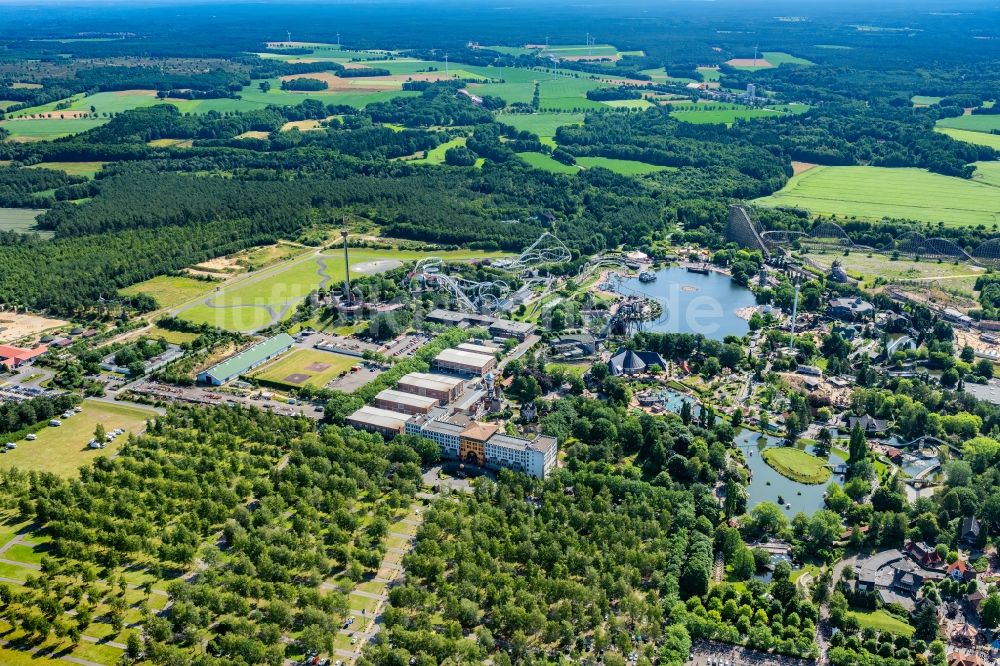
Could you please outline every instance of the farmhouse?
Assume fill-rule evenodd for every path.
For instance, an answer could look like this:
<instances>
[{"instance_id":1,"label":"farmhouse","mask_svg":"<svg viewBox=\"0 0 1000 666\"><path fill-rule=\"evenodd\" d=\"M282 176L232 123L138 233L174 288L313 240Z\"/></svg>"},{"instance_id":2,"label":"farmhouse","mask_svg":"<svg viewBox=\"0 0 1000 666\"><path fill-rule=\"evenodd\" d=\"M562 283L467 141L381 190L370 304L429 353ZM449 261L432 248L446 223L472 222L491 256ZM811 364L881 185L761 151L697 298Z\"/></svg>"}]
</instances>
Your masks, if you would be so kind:
<instances>
[{"instance_id":1,"label":"farmhouse","mask_svg":"<svg viewBox=\"0 0 1000 666\"><path fill-rule=\"evenodd\" d=\"M9 369L15 369L30 362L47 351L47 346L42 345L29 349L21 348L5 345L0 345L0 364Z\"/></svg>"},{"instance_id":2,"label":"farmhouse","mask_svg":"<svg viewBox=\"0 0 1000 666\"><path fill-rule=\"evenodd\" d=\"M292 337L286 333L282 333L254 345L232 356L218 364L198 374L198 382L219 386L267 362L292 348L294 341Z\"/></svg>"},{"instance_id":3,"label":"farmhouse","mask_svg":"<svg viewBox=\"0 0 1000 666\"><path fill-rule=\"evenodd\" d=\"M482 377L495 368L497 364L496 356L457 349L445 349L434 358L432 365L436 369L465 376L477 376Z\"/></svg>"}]
</instances>

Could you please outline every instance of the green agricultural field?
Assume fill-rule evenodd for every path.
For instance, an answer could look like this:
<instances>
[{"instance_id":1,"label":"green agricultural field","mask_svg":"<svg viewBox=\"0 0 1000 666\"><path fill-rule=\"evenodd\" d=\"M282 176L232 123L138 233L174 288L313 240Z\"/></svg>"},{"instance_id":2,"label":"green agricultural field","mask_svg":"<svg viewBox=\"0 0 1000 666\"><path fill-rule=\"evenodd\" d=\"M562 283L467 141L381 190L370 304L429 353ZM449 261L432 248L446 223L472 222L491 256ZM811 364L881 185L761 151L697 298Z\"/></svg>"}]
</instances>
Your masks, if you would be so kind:
<instances>
[{"instance_id":1,"label":"green agricultural field","mask_svg":"<svg viewBox=\"0 0 1000 666\"><path fill-rule=\"evenodd\" d=\"M720 81L721 76L720 70L716 67L699 67L695 70L701 74L703 81L708 82Z\"/></svg>"},{"instance_id":2,"label":"green agricultural field","mask_svg":"<svg viewBox=\"0 0 1000 666\"><path fill-rule=\"evenodd\" d=\"M285 355L251 374L253 378L285 385L290 388L294 388L306 385L321 388L344 372L360 362L358 358L314 349L300 349Z\"/></svg>"},{"instance_id":3,"label":"green agricultural field","mask_svg":"<svg viewBox=\"0 0 1000 666\"><path fill-rule=\"evenodd\" d=\"M979 162L975 163L976 169L973 176L973 179L996 187L1000 187L1000 162L992 161L990 162Z\"/></svg>"},{"instance_id":4,"label":"green agricultural field","mask_svg":"<svg viewBox=\"0 0 1000 666\"><path fill-rule=\"evenodd\" d=\"M595 44L591 46L575 44L577 45L551 45L544 50L544 54L550 54L560 58L587 56L594 56L613 57L620 54L615 46L608 44Z\"/></svg>"},{"instance_id":5,"label":"green agricultural field","mask_svg":"<svg viewBox=\"0 0 1000 666\"><path fill-rule=\"evenodd\" d=\"M578 173L580 169L579 166L563 164L545 153L535 152L522 152L517 155L531 167L553 173L557 173L570 175Z\"/></svg>"},{"instance_id":6,"label":"green agricultural field","mask_svg":"<svg viewBox=\"0 0 1000 666\"><path fill-rule=\"evenodd\" d=\"M1000 131L1000 115L969 115L941 119L936 122L937 127L949 128L989 133L995 131Z\"/></svg>"},{"instance_id":7,"label":"green agricultural field","mask_svg":"<svg viewBox=\"0 0 1000 666\"><path fill-rule=\"evenodd\" d=\"M578 173L581 169L601 167L623 175L638 176L665 170L670 170L670 168L636 161L601 157L583 157L577 158L577 165L566 165L543 153L535 152L517 153L520 158L532 167L550 172L570 175Z\"/></svg>"},{"instance_id":8,"label":"green agricultural field","mask_svg":"<svg viewBox=\"0 0 1000 666\"><path fill-rule=\"evenodd\" d=\"M503 54L513 56L530 55L537 52L537 49L530 49L522 47L496 46L483 46L481 48Z\"/></svg>"},{"instance_id":9,"label":"green agricultural field","mask_svg":"<svg viewBox=\"0 0 1000 666\"><path fill-rule=\"evenodd\" d=\"M779 66L783 64L792 64L805 66L809 66L815 64L811 61L783 52L764 51L762 55L769 63L775 66Z\"/></svg>"},{"instance_id":10,"label":"green agricultural field","mask_svg":"<svg viewBox=\"0 0 1000 666\"><path fill-rule=\"evenodd\" d=\"M977 131L949 128L937 126L936 131L947 135L957 140L978 145L981 145L1000 150L1000 134L996 134Z\"/></svg>"},{"instance_id":11,"label":"green agricultural field","mask_svg":"<svg viewBox=\"0 0 1000 666\"><path fill-rule=\"evenodd\" d=\"M156 416L152 410L124 404L115 404L94 400L84 400L82 412L64 420L60 427L45 426L37 432L37 441L17 441L18 448L0 456L0 468L8 469L12 468L48 472L65 477L75 476L80 466L88 463L99 456L113 455L124 443L127 437L123 435L101 450L90 450L87 445L98 423L103 424L108 432L120 426L129 432L138 433L144 429L146 420Z\"/></svg>"},{"instance_id":12,"label":"green agricultural field","mask_svg":"<svg viewBox=\"0 0 1000 666\"><path fill-rule=\"evenodd\" d=\"M764 450L761 455L770 466L782 475L795 481L806 484L816 484L823 483L828 480L832 473L825 461L802 450L792 447L773 447Z\"/></svg>"},{"instance_id":13,"label":"green agricultural field","mask_svg":"<svg viewBox=\"0 0 1000 666\"><path fill-rule=\"evenodd\" d=\"M217 283L181 276L159 276L121 290L121 295L128 296L140 294L146 294L153 297L161 308L173 308L209 293L217 287Z\"/></svg>"},{"instance_id":14,"label":"green agricultural field","mask_svg":"<svg viewBox=\"0 0 1000 666\"><path fill-rule=\"evenodd\" d=\"M898 635L907 637L911 637L915 630L910 624L890 614L883 610L869 611L859 611L851 611L850 614L857 619L862 629L871 628L880 632L887 632Z\"/></svg>"},{"instance_id":15,"label":"green agricultural field","mask_svg":"<svg viewBox=\"0 0 1000 666\"><path fill-rule=\"evenodd\" d=\"M940 221L949 226L965 226L983 224L989 227L1000 221L1000 188L986 183L935 174L915 168L844 167L819 166L792 177L779 192L755 201L758 205L802 208L814 213L875 219L890 217L935 223Z\"/></svg>"},{"instance_id":16,"label":"green agricultural field","mask_svg":"<svg viewBox=\"0 0 1000 666\"><path fill-rule=\"evenodd\" d=\"M425 157L415 159L406 161L412 164L430 164L439 165L444 164L446 151L454 147L465 146L467 141L466 137L457 137L434 148L426 152Z\"/></svg>"},{"instance_id":17,"label":"green agricultural field","mask_svg":"<svg viewBox=\"0 0 1000 666\"><path fill-rule=\"evenodd\" d=\"M739 107L719 109L698 109L693 106L689 109L683 107L679 110L673 111L671 115L681 121L697 124L722 124L731 125L738 119L743 120L781 115L780 112L764 108L753 108Z\"/></svg>"},{"instance_id":18,"label":"green agricultural field","mask_svg":"<svg viewBox=\"0 0 1000 666\"><path fill-rule=\"evenodd\" d=\"M13 231L26 232L31 231L35 224L37 217L45 211L34 209L6 208L0 207L0 231Z\"/></svg>"},{"instance_id":19,"label":"green agricultural field","mask_svg":"<svg viewBox=\"0 0 1000 666\"><path fill-rule=\"evenodd\" d=\"M633 160L629 160L601 157L578 157L577 164L584 168L602 167L622 175L639 176L666 170L674 170L670 167L655 165Z\"/></svg>"},{"instance_id":20,"label":"green agricultural field","mask_svg":"<svg viewBox=\"0 0 1000 666\"><path fill-rule=\"evenodd\" d=\"M602 102L607 106L614 108L643 109L651 108L654 104L646 99L639 99L637 100L613 100Z\"/></svg>"},{"instance_id":21,"label":"green agricultural field","mask_svg":"<svg viewBox=\"0 0 1000 666\"><path fill-rule=\"evenodd\" d=\"M63 171L70 175L85 176L92 179L96 173L102 169L105 162L99 161L83 161L81 162L43 162L33 165L28 168L42 168Z\"/></svg>"},{"instance_id":22,"label":"green agricultural field","mask_svg":"<svg viewBox=\"0 0 1000 666\"><path fill-rule=\"evenodd\" d=\"M512 126L521 131L529 131L541 137L553 137L559 127L571 125L578 125L583 123L584 117L581 113L536 113L534 114L505 114L497 116L497 122Z\"/></svg>"},{"instance_id":23,"label":"green agricultural field","mask_svg":"<svg viewBox=\"0 0 1000 666\"><path fill-rule=\"evenodd\" d=\"M944 97L917 95L915 95L910 98L913 105L920 106L930 106L938 104Z\"/></svg>"},{"instance_id":24,"label":"green agricultural field","mask_svg":"<svg viewBox=\"0 0 1000 666\"><path fill-rule=\"evenodd\" d=\"M541 109L547 111L572 111L580 109L597 109L608 108L604 103L586 99L586 92L603 86L600 82L588 79L564 78L560 77L547 80L540 85L539 94L539 104Z\"/></svg>"},{"instance_id":25,"label":"green agricultural field","mask_svg":"<svg viewBox=\"0 0 1000 666\"><path fill-rule=\"evenodd\" d=\"M57 117L42 119L24 119L0 121L0 126L9 131L12 139L21 141L48 140L78 134L106 123L108 119L102 118L77 118L63 119Z\"/></svg>"}]
</instances>

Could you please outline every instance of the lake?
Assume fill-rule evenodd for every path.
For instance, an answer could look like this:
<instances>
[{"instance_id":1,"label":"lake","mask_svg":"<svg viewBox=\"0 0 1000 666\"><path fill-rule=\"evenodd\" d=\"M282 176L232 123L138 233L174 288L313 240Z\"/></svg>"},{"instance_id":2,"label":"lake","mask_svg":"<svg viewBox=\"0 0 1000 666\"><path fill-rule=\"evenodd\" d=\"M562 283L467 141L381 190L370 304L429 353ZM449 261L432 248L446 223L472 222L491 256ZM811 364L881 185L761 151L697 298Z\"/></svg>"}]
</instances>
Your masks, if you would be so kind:
<instances>
[{"instance_id":1,"label":"lake","mask_svg":"<svg viewBox=\"0 0 1000 666\"><path fill-rule=\"evenodd\" d=\"M800 512L810 515L825 506L824 494L831 484L844 481L833 474L826 483L813 485L799 483L783 476L767 464L761 455L763 450L772 446L782 446L782 439L771 436L762 436L758 432L742 429L734 439L734 444L743 451L748 466L752 473L752 479L748 489L748 511L761 502L768 501L777 504L779 495L783 500L782 509L789 518ZM844 462L831 454L829 461L835 465ZM792 508L786 508L786 504L790 504Z\"/></svg>"},{"instance_id":2,"label":"lake","mask_svg":"<svg viewBox=\"0 0 1000 666\"><path fill-rule=\"evenodd\" d=\"M655 300L661 304L663 310L659 320L643 322L643 330L655 332L688 333L699 333L708 338L722 340L726 335L744 336L749 330L748 322L736 314L737 310L756 305L755 295L748 289L733 283L729 276L714 272L703 274L689 272L682 267L670 267L655 271L657 280L645 283L636 278L626 278L619 281L617 291L622 294L641 296Z\"/></svg>"}]
</instances>

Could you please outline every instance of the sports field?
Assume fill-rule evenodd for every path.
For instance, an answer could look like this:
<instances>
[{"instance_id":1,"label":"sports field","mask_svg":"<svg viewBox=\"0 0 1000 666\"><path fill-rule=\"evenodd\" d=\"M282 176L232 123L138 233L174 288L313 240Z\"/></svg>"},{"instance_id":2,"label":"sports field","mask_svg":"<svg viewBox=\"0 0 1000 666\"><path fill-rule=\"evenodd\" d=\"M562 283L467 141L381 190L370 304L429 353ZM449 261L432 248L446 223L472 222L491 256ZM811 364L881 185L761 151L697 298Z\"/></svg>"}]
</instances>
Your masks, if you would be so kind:
<instances>
[{"instance_id":1,"label":"sports field","mask_svg":"<svg viewBox=\"0 0 1000 666\"><path fill-rule=\"evenodd\" d=\"M984 132L944 127L938 126L936 131L947 135L957 140L978 145L981 145L1000 150L1000 134L993 134Z\"/></svg>"},{"instance_id":2,"label":"sports field","mask_svg":"<svg viewBox=\"0 0 1000 666\"><path fill-rule=\"evenodd\" d=\"M155 412L135 406L91 400L84 400L82 412L62 421L62 425L58 427L45 426L37 432L37 441L17 441L18 448L0 456L0 468L6 469L15 468L49 472L65 477L76 476L79 467L88 463L98 456L112 455L126 442L127 435L121 436L101 450L90 450L87 445L92 438L97 424L102 423L108 432L120 426L129 432L138 433L144 428L145 421L156 416Z\"/></svg>"},{"instance_id":3,"label":"sports field","mask_svg":"<svg viewBox=\"0 0 1000 666\"><path fill-rule=\"evenodd\" d=\"M313 349L299 349L283 356L271 363L252 373L252 377L285 385L291 388L307 385L315 387L322 387L353 366L361 362L359 358Z\"/></svg>"},{"instance_id":4,"label":"sports field","mask_svg":"<svg viewBox=\"0 0 1000 666\"><path fill-rule=\"evenodd\" d=\"M1000 131L1000 115L968 115L941 119L936 122L937 127L949 128L966 130L989 133L995 130Z\"/></svg>"},{"instance_id":5,"label":"sports field","mask_svg":"<svg viewBox=\"0 0 1000 666\"><path fill-rule=\"evenodd\" d=\"M817 484L825 482L830 477L832 472L826 465L825 461L802 450L792 447L772 447L764 450L761 455L770 466L782 475L795 481L806 484Z\"/></svg>"},{"instance_id":6,"label":"sports field","mask_svg":"<svg viewBox=\"0 0 1000 666\"><path fill-rule=\"evenodd\" d=\"M129 296L139 294L146 294L155 298L160 308L172 308L209 293L217 287L217 283L181 276L159 276L121 290L122 295Z\"/></svg>"},{"instance_id":7,"label":"sports field","mask_svg":"<svg viewBox=\"0 0 1000 666\"><path fill-rule=\"evenodd\" d=\"M842 167L819 166L792 177L781 191L755 201L758 205L802 208L818 214L833 214L873 219L889 217L936 223L940 221L949 226L965 226L983 224L989 227L1000 220L1000 188L987 183L934 174L917 168Z\"/></svg>"}]
</instances>

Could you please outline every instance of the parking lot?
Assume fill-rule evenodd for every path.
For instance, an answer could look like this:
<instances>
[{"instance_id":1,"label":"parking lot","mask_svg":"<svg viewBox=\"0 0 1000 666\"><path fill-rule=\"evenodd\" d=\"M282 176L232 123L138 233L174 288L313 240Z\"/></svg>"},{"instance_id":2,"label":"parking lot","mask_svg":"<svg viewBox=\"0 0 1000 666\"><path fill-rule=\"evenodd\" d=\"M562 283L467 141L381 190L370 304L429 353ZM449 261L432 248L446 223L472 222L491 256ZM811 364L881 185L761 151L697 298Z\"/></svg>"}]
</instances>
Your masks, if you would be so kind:
<instances>
[{"instance_id":1,"label":"parking lot","mask_svg":"<svg viewBox=\"0 0 1000 666\"><path fill-rule=\"evenodd\" d=\"M694 666L800 666L811 665L815 662L761 652L740 646L710 641L696 641L692 643L691 658L687 663Z\"/></svg>"}]
</instances>

